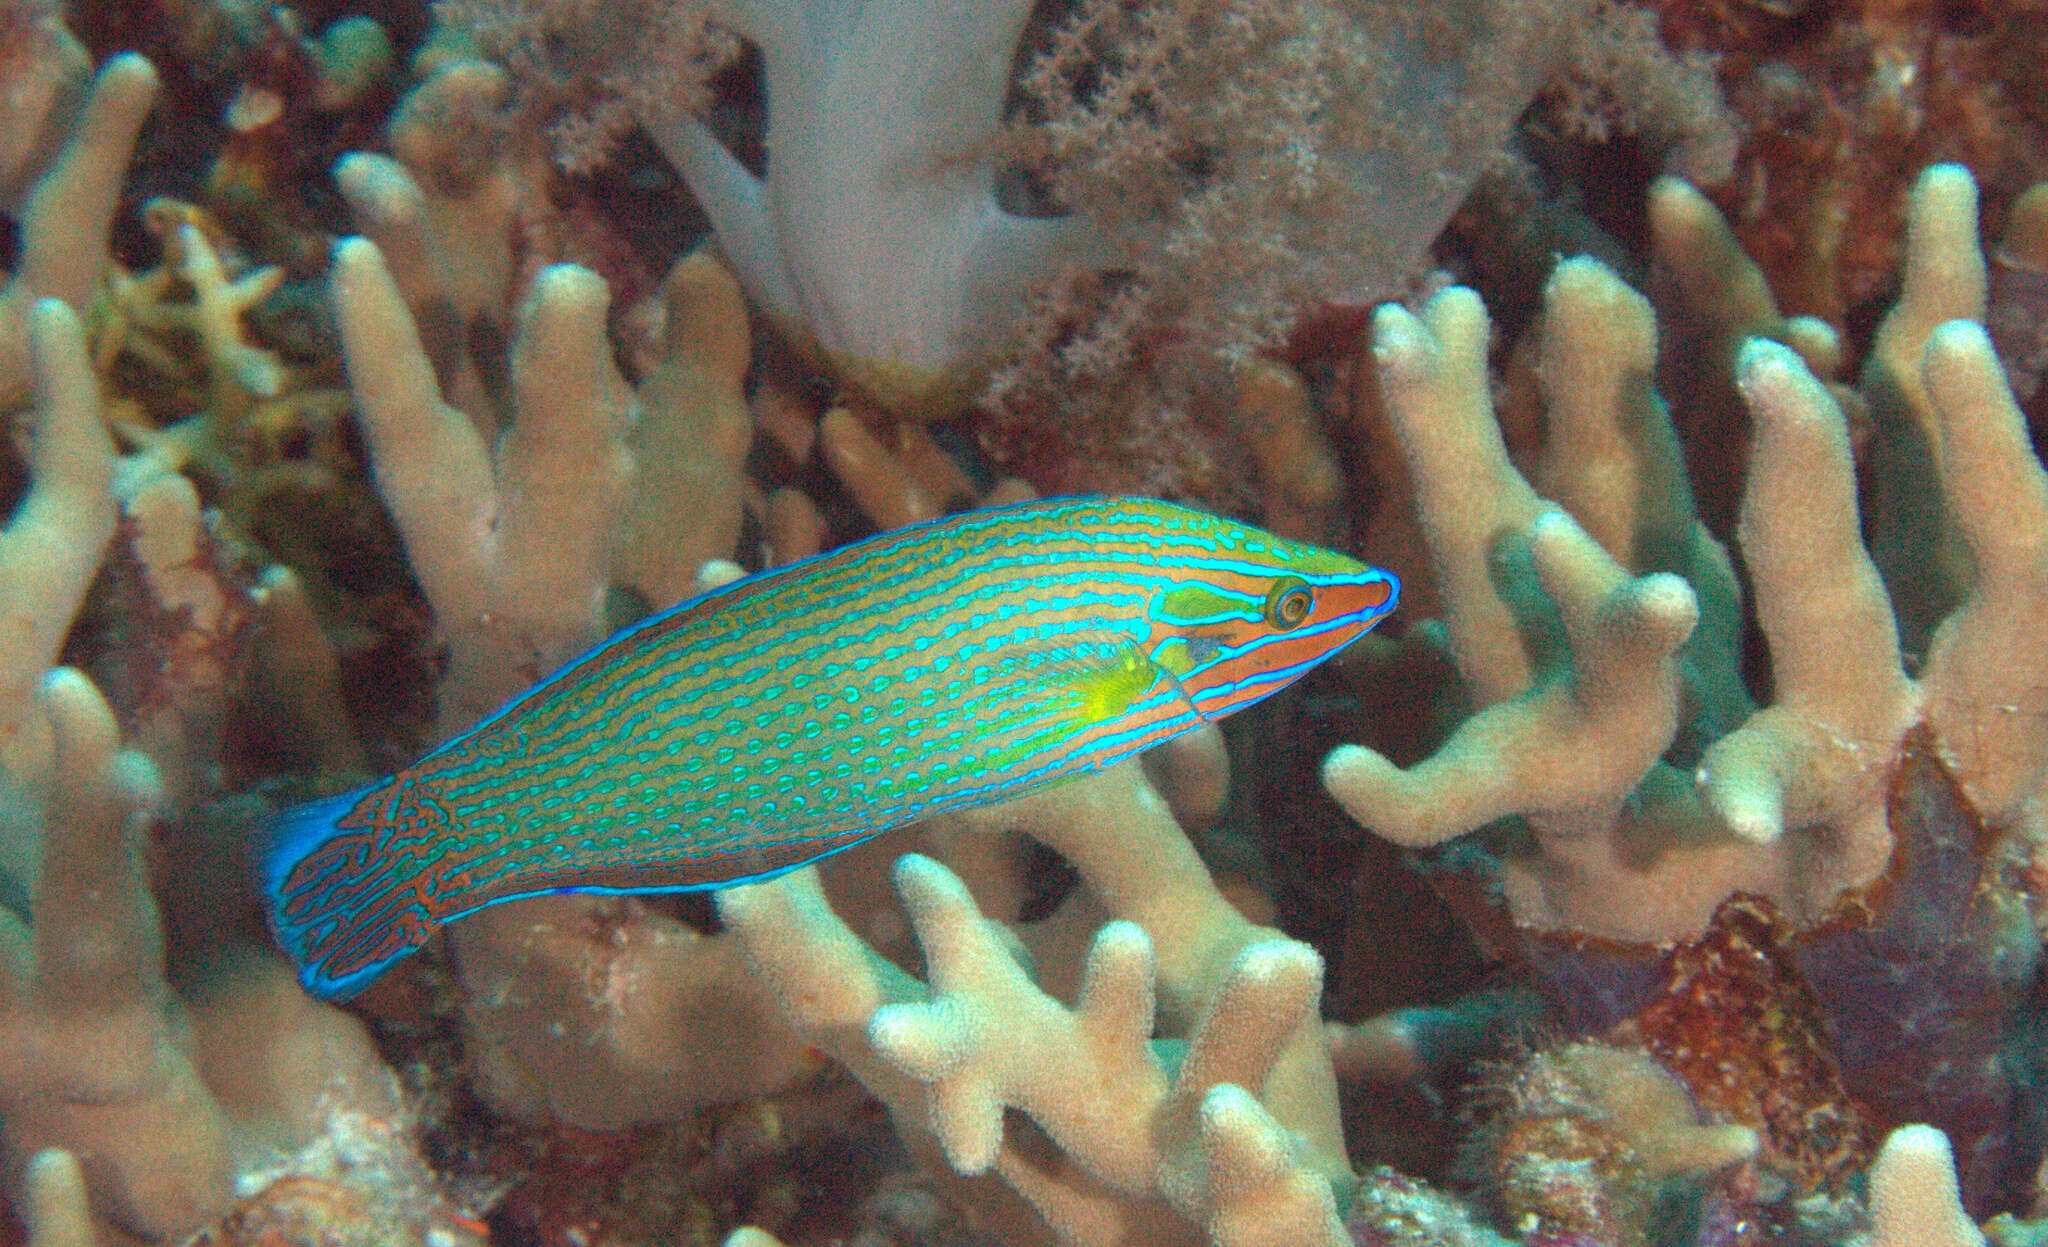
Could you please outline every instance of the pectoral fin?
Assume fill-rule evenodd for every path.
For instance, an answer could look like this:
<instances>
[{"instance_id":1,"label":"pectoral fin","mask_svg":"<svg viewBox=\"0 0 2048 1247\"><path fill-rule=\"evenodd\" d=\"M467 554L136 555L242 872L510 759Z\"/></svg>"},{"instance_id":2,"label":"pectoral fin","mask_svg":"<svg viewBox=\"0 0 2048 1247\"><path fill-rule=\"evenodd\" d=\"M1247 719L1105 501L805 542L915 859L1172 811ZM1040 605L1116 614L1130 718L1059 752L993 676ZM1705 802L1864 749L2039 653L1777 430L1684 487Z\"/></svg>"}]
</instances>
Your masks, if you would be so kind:
<instances>
[{"instance_id":1,"label":"pectoral fin","mask_svg":"<svg viewBox=\"0 0 2048 1247\"><path fill-rule=\"evenodd\" d=\"M1127 637L1113 636L1102 639L1069 639L1041 654L1033 670L1042 691L1037 710L1022 724L1000 764L1053 765L1059 770L1098 769L1201 722L1200 714L1173 670L1151 659ZM1076 758L1072 747L1085 735L1099 742L1100 753Z\"/></svg>"}]
</instances>

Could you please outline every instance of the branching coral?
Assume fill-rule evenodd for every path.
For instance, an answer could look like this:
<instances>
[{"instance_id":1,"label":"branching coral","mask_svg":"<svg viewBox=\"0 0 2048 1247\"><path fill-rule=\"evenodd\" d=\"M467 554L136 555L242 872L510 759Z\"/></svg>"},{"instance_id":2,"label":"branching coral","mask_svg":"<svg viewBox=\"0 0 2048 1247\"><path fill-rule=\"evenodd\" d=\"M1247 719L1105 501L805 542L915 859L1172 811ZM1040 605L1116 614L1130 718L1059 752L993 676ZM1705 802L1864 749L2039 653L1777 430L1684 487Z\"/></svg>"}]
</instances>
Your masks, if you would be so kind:
<instances>
[{"instance_id":1,"label":"branching coral","mask_svg":"<svg viewBox=\"0 0 2048 1247\"><path fill-rule=\"evenodd\" d=\"M542 640L589 628L607 576L600 552L583 559L573 584L531 580L520 566L567 567L520 537L518 525L546 515L557 541L573 535L596 551L621 528L622 504L603 490L580 490L571 509L549 508L547 489L575 479L574 472L532 470L528 445L599 448L572 461L610 465L623 453L625 386L596 358L597 324L582 276L558 269L543 277L514 355L554 365L544 376L515 367L514 413L495 469L469 419L440 400L396 290L369 245L355 241L339 252L336 294L379 476L417 561L455 652L453 690L521 682ZM479 1085L501 1109L605 1127L662 1118L697 1100L772 1086L801 1065L759 1011L774 995L732 961L733 940L699 937L633 900L566 898L509 906L463 925L456 949ZM1332 1180L1342 1178L1327 1065L1309 1008L1315 997L1314 965L1291 952L1273 972L1248 969L1246 1011L1286 1040L1272 1081L1262 1071L1275 1058L1256 1028L1216 1070L1190 1059L1174 1097L1142 1041L1149 1024L1126 1037L1154 1088L1144 1112L1185 1131L1216 1131L1210 1144L1186 1134L1186 1156L1156 1155L1142 1130L1113 1145L1141 1157L1069 1192L1035 1190L1055 1219L1128 1217L1123 1204L1173 1195L1193 1220L1243 1221L1237 1241L1255 1242L1263 1219L1284 1235L1313 1224L1334 1235ZM1093 824L1142 821L1153 828L1146 853L1097 864L1095 892L1143 918L1167 950L1161 986L1176 1028L1226 985L1231 950L1253 943L1253 930L1229 912L1156 800L1131 774L1109 787L1072 794L1067 814L1040 814L1042 838L1081 858ZM1295 1130L1312 1121L1316 1167L1297 1173L1292 1148L1258 1108L1211 1089L1233 1073L1288 1103ZM987 1163L969 1138L988 1141L1000 1118L957 1114L951 1132L964 1168ZM755 960L789 946L786 930L734 922L741 944ZM1125 972L1103 1007L1150 1015L1149 973L1141 995ZM481 597L513 646L459 626ZM1151 878L1163 860L1178 863L1182 886L1158 896ZM699 367L675 394L723 402ZM893 1028L902 1042L930 1030L915 1016L899 1014ZM904 470L877 447L862 478ZM755 1057L747 1063L699 1058L730 1051L744 1036ZM936 952L964 920L927 928L927 946ZM1042 1110L1074 1099L1036 1082ZM454 726L476 713L477 700L443 709ZM820 433L844 446L851 432L829 417ZM659 368L641 388L665 394ZM705 334L709 359L732 357ZM990 966L987 945L962 961ZM640 420L685 418L650 408ZM1030 1001L1005 990L1005 1009ZM920 910L937 924L937 902ZM1104 1123L1130 1132L1138 1121Z\"/></svg>"},{"instance_id":2,"label":"branching coral","mask_svg":"<svg viewBox=\"0 0 2048 1247\"><path fill-rule=\"evenodd\" d=\"M466 416L439 401L395 290L368 245L351 242L338 255L337 291L350 359L380 361L374 376L357 376L378 473L408 541L430 550L416 561L449 635L455 666L451 689L523 682L540 639L588 630L605 581L602 543L620 528L620 505L601 490L575 490L573 511L549 509L547 487L579 479L573 471L532 469L527 445L599 448L575 462L608 465L623 449L605 401L623 402L624 388L606 367L569 369L571 360L592 358L597 325L575 273L560 270L544 278L514 356L553 364L545 377L515 368L515 413L495 472ZM662 1117L694 1099L773 1085L798 1067L764 1040L765 1019L743 1003L764 1000L759 985L732 963L729 942L699 937L632 901L566 898L508 907L465 924L457 943L476 1065L484 1088L504 1109L608 1126ZM518 529L544 515L556 543L577 532L596 547L579 565L530 552ZM759 1051L751 1064L679 1065L729 1048L745 1033ZM492 623L518 642L511 649L454 624L479 614L479 594ZM1298 1015L1314 997L1312 982L1286 1029L1319 1058L1315 1028ZM555 572L582 566L573 585L534 582L517 570L528 562ZM443 707L447 721L458 724L475 715L477 701ZM1246 1124L1228 1137L1256 1151L1263 1135ZM1255 1199L1257 1165L1247 1158L1242 1201ZM1228 1103L1218 1102L1218 1121L1256 1122ZM568 433L548 436L546 421L566 421ZM1201 907L1220 922L1220 898ZM1179 980L1175 991L1203 991Z\"/></svg>"},{"instance_id":3,"label":"branching coral","mask_svg":"<svg viewBox=\"0 0 2048 1247\"><path fill-rule=\"evenodd\" d=\"M513 348L511 419L494 451L471 416L443 400L411 319L376 247L357 239L338 248L335 290L347 353L376 472L450 649L440 713L443 735L460 730L602 634L607 593L616 578L668 605L706 558L730 553L740 509L734 465L748 421L737 388L746 335L732 285L709 259L684 260L671 283L669 351L633 391L612 366L604 337L604 287L587 271L561 265L541 273ZM770 1044L753 1064L719 1058L770 1015L728 948L632 901L585 897L526 901L465 923L458 942L475 1062L486 1093L505 1110L604 1128L660 1119L707 1100L779 1087L805 1064L792 1047Z\"/></svg>"},{"instance_id":4,"label":"branching coral","mask_svg":"<svg viewBox=\"0 0 2048 1247\"><path fill-rule=\"evenodd\" d=\"M1339 751L1326 768L1332 787L1362 822L1411 843L1437 843L1513 812L1530 816L1543 857L1511 870L1510 894L1521 921L1640 940L1695 933L1720 898L1740 888L1775 896L1798 914L1818 915L1842 889L1872 880L1890 858L1882 799L1905 731L1927 716L1995 826L2022 817L2040 764L2036 747L2017 736L1991 736L2041 684L2037 665L2019 651L2018 604L2035 600L2039 475L1981 329L1961 323L1921 330L1928 409L1957 453L1940 460L1944 492L1976 557L1997 565L1948 623L1914 682L1905 675L1885 589L1858 538L1847 433L1833 400L1790 350L1758 342L1742 349L1737 373L1758 429L1740 533L1777 675L1777 699L1714 742L1698 766L1698 791L1659 760L1676 736L1682 706L1716 718L1738 704L1685 693L1678 656L1694 625L1692 598L1711 594L1733 609L1725 562L1695 528L1616 511L1653 499L1671 464L1656 408L1557 400L1551 410L1564 438L1590 420L1625 430L1615 455L1549 460L1558 476L1598 482L1632 461L1649 466L1644 485L1594 493L1563 479L1550 488L1608 537L1597 547L1549 516L1500 451L1483 385L1484 317L1470 294L1439 294L1421 322L1393 308L1381 310L1375 347L1392 417L1408 443L1457 651L1483 709L1431 760L1406 773L1361 750ZM1564 643L1528 675L1518 625L1562 626ZM1571 316L1574 283L1598 279L1565 265L1552 285L1552 322ZM1735 690L1726 640L1695 655L1715 686ZM1648 309L1619 302L1610 339L1641 342ZM1590 369L1568 354L1545 366L1576 388ZM1616 911L1606 897L1641 896L1650 877L1660 904ZM1525 541L1542 589L1533 599L1517 563ZM1649 575L1629 581L1606 551ZM1638 386L1649 358L1637 347Z\"/></svg>"},{"instance_id":5,"label":"branching coral","mask_svg":"<svg viewBox=\"0 0 2048 1247\"><path fill-rule=\"evenodd\" d=\"M144 217L164 248L164 263L140 274L114 273L106 297L95 304L95 360L103 373L124 353L145 361L154 381L151 405L169 427L160 431L141 420L123 421L127 437L147 448L161 471L178 471L191 464L216 477L242 470L260 424L263 445L273 447L285 439L280 414L294 409L276 402L285 387L286 368L276 352L249 341L245 321L251 310L278 290L284 272L273 266L253 268L238 263L234 274L207 231L213 223L187 205L160 200L147 206ZM268 403L267 422L257 414ZM178 402L189 393L196 402Z\"/></svg>"},{"instance_id":6,"label":"branching coral","mask_svg":"<svg viewBox=\"0 0 2048 1247\"><path fill-rule=\"evenodd\" d=\"M0 827L0 942L6 950L0 973L0 1127L11 1183L26 1162L37 1235L85 1241L87 1187L94 1223L151 1238L189 1232L226 1207L238 1180L265 1170L307 1172L306 1145L354 1131L351 1165L366 1165L373 1154L421 1170L397 1103L396 1086L354 1019L304 1000L274 958L217 933L208 946L177 949L177 984L144 850L166 816L190 817L218 764L218 713L232 658L209 647L239 607L239 591L212 578L190 484L133 463L118 471L76 310L35 292L46 289L83 305L106 260L103 239L133 137L155 91L155 72L137 57L118 57L94 81L72 133L29 195L24 265L7 288L25 369L20 385L33 392L29 489L0 546L9 598L0 705L7 740L0 766L9 800ZM114 708L79 671L52 667L116 530L117 478L124 532L116 556L155 616L128 620L131 648L114 654L140 681L122 716L161 756L123 749ZM430 1184L419 1188L422 1209L438 1208Z\"/></svg>"},{"instance_id":7,"label":"branching coral","mask_svg":"<svg viewBox=\"0 0 2048 1247\"><path fill-rule=\"evenodd\" d=\"M806 1039L824 1048L885 1102L916 1152L937 1149L1017 1243L1043 1234L1014 1202L1021 1197L1062 1243L1179 1242L1196 1226L1220 1244L1339 1243L1331 1186L1351 1184L1335 1131L1333 1088L1313 1010L1321 969L1309 951L1254 928L1224 903L1157 795L1129 765L967 818L991 829L1015 824L1072 860L1089 886L1058 915L1017 931L1032 948L1042 988L954 875L928 859L903 858L896 878L925 950L930 987L891 965L835 916L810 873L720 895L721 911ZM1156 990L1159 1028L1188 1040L1187 1052L1170 1058L1152 1042ZM1072 1010L1043 993L1061 982L1073 986ZM1003 1121L1004 1108L1021 1110L1044 1134ZM1082 958L1076 941L1104 914L1118 919L1096 930ZM1160 1201L1183 1219L1173 1226L1156 1223ZM992 1168L1014 1195L979 1176Z\"/></svg>"},{"instance_id":8,"label":"branching coral","mask_svg":"<svg viewBox=\"0 0 2048 1247\"><path fill-rule=\"evenodd\" d=\"M590 273L564 267L543 274L528 310L523 349L513 364L515 413L507 436L495 453L466 412L446 404L379 252L356 240L337 249L335 283L345 347L380 486L410 541L410 557L450 642L452 671L441 712L448 731L468 724L565 659L599 633L607 557L603 542L617 508L624 469L612 405L623 397L599 346L606 292Z\"/></svg>"},{"instance_id":9,"label":"branching coral","mask_svg":"<svg viewBox=\"0 0 2048 1247\"><path fill-rule=\"evenodd\" d=\"M399 1167L419 1165L400 1126L396 1083L372 1051L359 1022L300 997L273 958L253 956L232 970L217 966L213 990L192 1001L174 997L163 975L164 946L154 899L142 870L141 838L163 793L144 755L119 749L113 715L91 684L75 671L59 668L44 683L42 703L56 730L56 762L29 930L9 920L4 931L10 964L0 974L0 1041L8 1057L0 1094L6 1150L11 1162L57 1146L80 1158L99 1219L151 1239L192 1231L225 1208L242 1176L276 1168L303 1173L313 1160L293 1153L332 1132L360 1134L350 1166L367 1166L373 1148Z\"/></svg>"},{"instance_id":10,"label":"branching coral","mask_svg":"<svg viewBox=\"0 0 2048 1247\"><path fill-rule=\"evenodd\" d=\"M158 796L154 773L139 755L118 753L113 717L91 686L75 672L59 672L45 685L44 702L56 728L56 778L33 910L34 953L27 965L12 967L6 996L10 1055L6 1120L10 1150L22 1156L56 1144L86 1156L93 1183L110 1199L113 1220L152 1236L191 1228L229 1188L226 1129L214 1101L204 1093L177 1024L163 1009L160 935L153 901L141 875L138 837Z\"/></svg>"},{"instance_id":11,"label":"branching coral","mask_svg":"<svg viewBox=\"0 0 2048 1247\"><path fill-rule=\"evenodd\" d=\"M1942 487L1914 534L1950 532L1965 568L1927 557L1894 570L1953 603L1911 676L1886 584L1859 536L1849 430L1837 401L1790 348L1752 338L1733 362L1754 429L1738 534L1776 686L1768 704L1746 714L1730 646L1701 644L1736 605L1725 559L1672 502L1668 427L1647 385L1646 307L1609 299L1609 331L1585 340L1595 354L1621 343L1635 370L1635 401L1583 382L1612 368L1571 354L1568 331L1589 267L1560 266L1544 327L1553 424L1547 486L1601 541L1542 503L1502 454L1484 389L1484 315L1466 292L1439 294L1420 318L1383 308L1374 345L1389 414L1404 439L1458 657L1481 706L1432 757L1404 771L1368 749L1342 747L1324 765L1329 787L1363 824L1409 844L1435 844L1514 814L1530 837L1496 864L1500 888L1517 923L1566 937L1681 944L1661 963L1677 1014L1635 1013L1644 1034L1686 1016L1663 1054L1705 1072L1714 1058L1699 1025L1742 999L1773 999L1796 1024L1784 1040L1830 1050L1852 1095L1883 1120L1932 1115L1957 1136L1972 1201L1993 1199L2008 1137L1998 1123L2025 1072L1997 1054L2002 1032L1968 1020L2011 1009L2037 955L2027 893L2005 862L2038 853L2043 670L2026 622L2041 609L2048 486L1983 329L1969 320L1936 321L1975 242L1957 215L1974 203L1959 170L1934 168L1915 195L1914 255L1899 309L1879 335L1881 360L1911 355L1928 460ZM1569 1014L1607 1026L1645 1004L1626 958L1532 941ZM1755 904L1790 921L1740 953L1716 953ZM1622 430L1610 453L1560 458L1558 447L1587 447L1585 428ZM1784 959L1780 987L1742 978L1742 959ZM1930 1052L1968 1046L1983 1060L1967 1080ZM1925 981L1896 969L1907 947L1930 972ZM1719 673L1688 682L1687 661ZM1777 1134L1769 1147L1811 1146Z\"/></svg>"},{"instance_id":12,"label":"branching coral","mask_svg":"<svg viewBox=\"0 0 2048 1247\"><path fill-rule=\"evenodd\" d=\"M238 1177L285 1160L343 1120L387 1123L400 1116L394 1083L354 1018L310 1003L294 989L274 956L228 945L211 951L206 971L172 991L157 904L144 869L142 842L168 796L156 765L141 753L122 749L112 709L83 674L62 668L39 678L39 701L30 705L18 686L3 708L16 733L7 754L4 876L10 904L25 899L25 911L0 910L0 1051L0 1133L11 1168L47 1147L62 1147L81 1161L98 1220L151 1238L190 1231L226 1207ZM36 483L0 548L9 585L42 593L31 613L56 625L11 629L4 661L17 674L48 667L113 530L113 457L76 318L64 305L46 299L32 312L32 359L38 393ZM53 1205L52 1187L72 1186L63 1160L35 1161L31 1186ZM24 746L22 724L32 715L47 718L55 746L45 759ZM401 1129L384 1129L380 1146L402 1166L412 1145ZM44 1218L76 1234L76 1218L52 1206Z\"/></svg>"}]
</instances>

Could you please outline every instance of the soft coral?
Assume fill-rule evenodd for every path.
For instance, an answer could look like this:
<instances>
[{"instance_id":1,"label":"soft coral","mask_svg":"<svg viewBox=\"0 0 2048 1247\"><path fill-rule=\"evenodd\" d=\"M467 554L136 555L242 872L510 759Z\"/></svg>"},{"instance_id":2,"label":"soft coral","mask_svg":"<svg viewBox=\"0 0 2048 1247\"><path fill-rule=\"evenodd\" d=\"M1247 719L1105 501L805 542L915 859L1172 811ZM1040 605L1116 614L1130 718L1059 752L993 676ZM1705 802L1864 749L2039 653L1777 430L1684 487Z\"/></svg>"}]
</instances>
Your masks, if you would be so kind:
<instances>
[{"instance_id":1,"label":"soft coral","mask_svg":"<svg viewBox=\"0 0 2048 1247\"><path fill-rule=\"evenodd\" d=\"M1027 217L1004 210L997 193L1004 103L1016 48L1032 15L1031 0L935 5L919 0L853 4L838 0L720 0L712 14L760 48L769 108L766 173L757 177L697 118L645 118L648 128L706 210L728 255L758 305L824 356L837 374L896 411L945 408L972 394L988 354L1006 342L1022 303L1087 246L1095 227L1083 217Z\"/></svg>"}]
</instances>

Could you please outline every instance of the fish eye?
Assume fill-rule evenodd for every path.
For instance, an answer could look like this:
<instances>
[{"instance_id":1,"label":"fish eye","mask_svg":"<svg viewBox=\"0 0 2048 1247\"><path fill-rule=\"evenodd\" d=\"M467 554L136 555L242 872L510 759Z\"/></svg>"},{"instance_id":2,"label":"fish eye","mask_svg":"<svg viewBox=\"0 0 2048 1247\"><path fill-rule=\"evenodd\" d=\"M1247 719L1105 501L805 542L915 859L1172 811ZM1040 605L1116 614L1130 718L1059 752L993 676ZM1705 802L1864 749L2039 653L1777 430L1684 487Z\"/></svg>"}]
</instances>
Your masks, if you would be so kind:
<instances>
[{"instance_id":1,"label":"fish eye","mask_svg":"<svg viewBox=\"0 0 2048 1247\"><path fill-rule=\"evenodd\" d=\"M1297 577L1287 576L1276 580L1268 591L1265 606L1265 618L1268 624L1277 630L1285 630L1295 627L1307 619L1313 607L1313 594L1306 582Z\"/></svg>"}]
</instances>

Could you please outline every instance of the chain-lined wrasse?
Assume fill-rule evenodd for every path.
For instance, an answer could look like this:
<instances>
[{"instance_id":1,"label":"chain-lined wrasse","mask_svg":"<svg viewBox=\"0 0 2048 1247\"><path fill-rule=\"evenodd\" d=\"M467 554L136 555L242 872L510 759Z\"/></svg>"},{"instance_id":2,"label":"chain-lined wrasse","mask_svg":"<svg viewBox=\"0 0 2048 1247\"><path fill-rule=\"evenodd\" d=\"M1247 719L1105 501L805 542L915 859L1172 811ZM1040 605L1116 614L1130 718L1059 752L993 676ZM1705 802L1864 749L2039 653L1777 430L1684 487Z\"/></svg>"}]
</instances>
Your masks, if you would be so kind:
<instances>
[{"instance_id":1,"label":"chain-lined wrasse","mask_svg":"<svg viewBox=\"0 0 2048 1247\"><path fill-rule=\"evenodd\" d=\"M1267 697L1358 638L1396 605L1397 578L1343 555L1179 505L1141 498L1063 498L966 513L888 533L722 587L630 626L564 666L476 726L385 781L284 813L265 868L271 926L313 994L350 996L454 919L499 902L557 892L635 893L720 888L767 879L927 815L998 801L1117 761Z\"/></svg>"}]
</instances>

